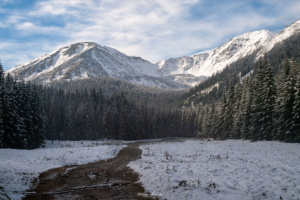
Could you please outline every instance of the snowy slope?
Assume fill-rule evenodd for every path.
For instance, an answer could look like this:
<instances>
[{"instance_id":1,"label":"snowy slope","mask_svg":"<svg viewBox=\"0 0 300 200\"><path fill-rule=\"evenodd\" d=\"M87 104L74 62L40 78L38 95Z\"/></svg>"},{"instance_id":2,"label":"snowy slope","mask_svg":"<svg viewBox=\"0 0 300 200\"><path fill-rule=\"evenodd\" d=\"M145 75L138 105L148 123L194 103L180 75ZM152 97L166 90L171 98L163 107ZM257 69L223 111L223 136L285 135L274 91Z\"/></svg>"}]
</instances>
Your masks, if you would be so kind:
<instances>
[{"instance_id":1,"label":"snowy slope","mask_svg":"<svg viewBox=\"0 0 300 200\"><path fill-rule=\"evenodd\" d=\"M263 49L259 52L258 56L264 55L262 54L265 52L267 52L271 50L275 45L275 44L279 43L295 34L300 33L300 20L297 21L289 26L288 26L279 33L272 38L268 40L266 44L265 44Z\"/></svg>"},{"instance_id":2,"label":"snowy slope","mask_svg":"<svg viewBox=\"0 0 300 200\"><path fill-rule=\"evenodd\" d=\"M289 26L288 26L284 29L278 34L270 40L266 46L266 51L268 51L272 49L276 43L280 42L288 38L296 33L299 33L300 31L300 20L294 23Z\"/></svg>"},{"instance_id":3,"label":"snowy slope","mask_svg":"<svg viewBox=\"0 0 300 200\"><path fill-rule=\"evenodd\" d=\"M210 76L216 72L224 69L227 65L232 63L243 57L252 53L259 48L266 44L267 41L275 35L275 33L265 30L260 31L256 31L237 36L221 46L217 48L209 53L202 53L191 56L187 56L175 59L170 59L161 61L157 63L159 66L161 75L182 74L191 74L195 76L201 76L199 75Z\"/></svg>"}]
</instances>

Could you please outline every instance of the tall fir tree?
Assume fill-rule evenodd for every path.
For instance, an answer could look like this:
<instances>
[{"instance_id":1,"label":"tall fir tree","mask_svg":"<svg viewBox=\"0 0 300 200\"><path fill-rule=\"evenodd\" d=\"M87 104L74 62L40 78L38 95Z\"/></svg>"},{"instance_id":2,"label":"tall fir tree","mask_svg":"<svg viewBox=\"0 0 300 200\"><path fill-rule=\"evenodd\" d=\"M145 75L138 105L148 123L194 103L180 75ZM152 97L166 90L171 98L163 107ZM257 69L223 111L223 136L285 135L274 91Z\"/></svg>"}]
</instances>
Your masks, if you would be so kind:
<instances>
[{"instance_id":1,"label":"tall fir tree","mask_svg":"<svg viewBox=\"0 0 300 200\"><path fill-rule=\"evenodd\" d=\"M220 136L224 139L229 138L233 138L233 129L235 110L234 111L235 98L234 100L235 95L235 91L233 82L231 79L230 84L228 91L228 100L225 106L224 120L222 128L222 136Z\"/></svg>"},{"instance_id":2,"label":"tall fir tree","mask_svg":"<svg viewBox=\"0 0 300 200\"><path fill-rule=\"evenodd\" d=\"M295 88L296 88L295 97L295 99L293 107L293 123L292 127L294 131L294 142L300 142L300 76L298 76Z\"/></svg>"},{"instance_id":3,"label":"tall fir tree","mask_svg":"<svg viewBox=\"0 0 300 200\"><path fill-rule=\"evenodd\" d=\"M264 117L263 105L264 101L262 98L264 92L263 88L264 82L264 67L263 63L262 58L260 58L257 69L257 77L255 81L253 83L253 101L251 109L252 111L251 120L252 124L251 129L251 137L252 141L262 140L263 136L263 124L262 120Z\"/></svg>"},{"instance_id":4,"label":"tall fir tree","mask_svg":"<svg viewBox=\"0 0 300 200\"><path fill-rule=\"evenodd\" d=\"M280 93L277 98L276 117L276 121L277 133L276 135L279 140L286 141L291 141L293 137L294 131L292 130L293 116L293 109L295 98L295 84L296 86L295 77L295 72L291 72L291 66L290 62L287 57L286 57L283 64L283 67L281 75L281 82L279 86Z\"/></svg>"},{"instance_id":5,"label":"tall fir tree","mask_svg":"<svg viewBox=\"0 0 300 200\"><path fill-rule=\"evenodd\" d=\"M242 91L243 87L242 86L239 82L238 84L235 88L235 95L234 97L235 101L233 105L233 130L232 128L233 133L233 135L232 133L234 139L240 139L241 137L242 117L242 116L244 109L242 98Z\"/></svg>"},{"instance_id":6,"label":"tall fir tree","mask_svg":"<svg viewBox=\"0 0 300 200\"><path fill-rule=\"evenodd\" d=\"M214 135L214 139L226 139L225 136L226 132L223 131L225 131L224 128L226 125L226 112L228 104L225 92L224 90L222 101L220 107L219 115L218 120L216 127L216 134ZM205 128L204 126L203 128Z\"/></svg>"},{"instance_id":7,"label":"tall fir tree","mask_svg":"<svg viewBox=\"0 0 300 200\"><path fill-rule=\"evenodd\" d=\"M243 91L244 107L242 115L242 120L241 118L242 123L241 130L241 138L244 139L252 139L251 136L251 131L252 125L251 120L253 95L252 81L249 79L247 79L246 83L245 83Z\"/></svg>"},{"instance_id":8,"label":"tall fir tree","mask_svg":"<svg viewBox=\"0 0 300 200\"><path fill-rule=\"evenodd\" d=\"M262 135L261 139L266 140L272 140L273 136L273 132L274 126L273 117L275 104L276 94L276 86L274 80L274 76L272 70L272 68L268 59L266 55L265 57L265 63L264 78L262 86L262 90L263 92L261 97L263 100L262 109L263 113L262 122L263 123L262 128Z\"/></svg>"},{"instance_id":9,"label":"tall fir tree","mask_svg":"<svg viewBox=\"0 0 300 200\"><path fill-rule=\"evenodd\" d=\"M0 86L3 84L4 80L4 70L0 59Z\"/></svg>"}]
</instances>

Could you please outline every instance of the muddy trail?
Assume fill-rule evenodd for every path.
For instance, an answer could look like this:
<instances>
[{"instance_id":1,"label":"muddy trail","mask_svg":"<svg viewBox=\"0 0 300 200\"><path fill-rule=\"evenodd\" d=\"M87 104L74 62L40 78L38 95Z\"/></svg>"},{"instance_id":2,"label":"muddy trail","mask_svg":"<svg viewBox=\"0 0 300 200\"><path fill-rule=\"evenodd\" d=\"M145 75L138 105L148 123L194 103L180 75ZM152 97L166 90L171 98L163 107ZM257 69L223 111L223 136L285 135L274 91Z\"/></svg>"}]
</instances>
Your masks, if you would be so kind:
<instances>
[{"instance_id":1,"label":"muddy trail","mask_svg":"<svg viewBox=\"0 0 300 200\"><path fill-rule=\"evenodd\" d=\"M51 200L55 199L60 200L79 200L83 199L87 200L102 199L157 199L159 198L147 194L141 184L136 182L139 180L138 174L128 167L125 166L130 162L141 158L142 150L139 149L139 145L150 142L138 142L130 144L121 150L116 157L106 160L84 165L68 166L49 170L40 174L36 187L28 193L24 200L42 200L40 199Z\"/></svg>"}]
</instances>

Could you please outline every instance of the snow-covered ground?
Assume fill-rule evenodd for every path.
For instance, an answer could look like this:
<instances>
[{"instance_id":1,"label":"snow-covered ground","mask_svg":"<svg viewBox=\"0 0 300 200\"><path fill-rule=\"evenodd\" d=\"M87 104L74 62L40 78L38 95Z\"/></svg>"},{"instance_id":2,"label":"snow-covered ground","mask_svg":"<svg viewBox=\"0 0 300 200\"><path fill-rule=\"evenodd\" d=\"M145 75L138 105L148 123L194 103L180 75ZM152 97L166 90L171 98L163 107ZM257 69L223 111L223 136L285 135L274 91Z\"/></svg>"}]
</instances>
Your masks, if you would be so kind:
<instances>
[{"instance_id":1,"label":"snow-covered ground","mask_svg":"<svg viewBox=\"0 0 300 200\"><path fill-rule=\"evenodd\" d=\"M50 169L70 165L84 164L106 159L116 156L120 149L124 146L122 142L112 141L81 141L77 142L63 141L53 141L46 141L45 148L30 150L0 149L0 199L4 199L5 192L11 199L21 199L25 193L31 186L31 182L34 178L38 178L39 174ZM2 186L5 189L1 189Z\"/></svg>"},{"instance_id":2,"label":"snow-covered ground","mask_svg":"<svg viewBox=\"0 0 300 200\"><path fill-rule=\"evenodd\" d=\"M233 140L221 141L210 141L188 140L179 142L165 142L142 146L140 147L143 151L142 159L130 163L129 166L141 175L140 180L147 191L162 198L173 199L207 199L227 199L234 200L247 199L251 200L262 199L300 199L300 144L292 144L276 142L254 142Z\"/></svg>"}]
</instances>

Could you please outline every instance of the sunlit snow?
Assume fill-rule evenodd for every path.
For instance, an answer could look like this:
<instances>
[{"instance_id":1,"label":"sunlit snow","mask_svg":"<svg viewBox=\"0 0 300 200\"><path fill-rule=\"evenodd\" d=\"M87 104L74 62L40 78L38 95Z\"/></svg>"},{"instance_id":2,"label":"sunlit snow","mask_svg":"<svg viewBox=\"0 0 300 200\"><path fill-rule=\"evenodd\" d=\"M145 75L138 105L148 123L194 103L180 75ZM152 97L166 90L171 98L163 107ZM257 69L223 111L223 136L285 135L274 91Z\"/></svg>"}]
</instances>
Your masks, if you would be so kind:
<instances>
[{"instance_id":1,"label":"sunlit snow","mask_svg":"<svg viewBox=\"0 0 300 200\"><path fill-rule=\"evenodd\" d=\"M166 142L142 146L143 153L142 159L130 163L129 166L140 174L140 179L145 189L154 195L169 199L187 199L191 200L206 199L206 200L215 199L223 200L226 199L234 200L247 199L281 199L299 199L300 195L300 144L293 144L277 142L273 141L269 142L254 142L233 140L221 141L210 141L188 140L184 142Z\"/></svg>"}]
</instances>

